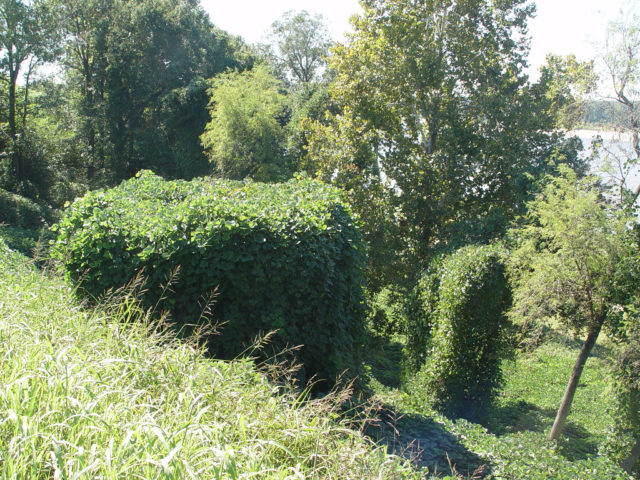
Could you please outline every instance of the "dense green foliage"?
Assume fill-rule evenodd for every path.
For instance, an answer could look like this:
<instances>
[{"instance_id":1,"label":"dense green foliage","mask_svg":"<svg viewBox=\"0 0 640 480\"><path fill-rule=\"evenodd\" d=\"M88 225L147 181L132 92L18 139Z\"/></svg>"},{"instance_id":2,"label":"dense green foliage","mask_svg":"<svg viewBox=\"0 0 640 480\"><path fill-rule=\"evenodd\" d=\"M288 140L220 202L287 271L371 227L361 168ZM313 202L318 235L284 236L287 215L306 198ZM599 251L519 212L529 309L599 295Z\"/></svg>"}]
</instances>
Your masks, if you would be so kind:
<instances>
[{"instance_id":1,"label":"dense green foliage","mask_svg":"<svg viewBox=\"0 0 640 480\"><path fill-rule=\"evenodd\" d=\"M0 222L27 229L36 229L46 223L51 223L55 218L55 214L51 209L36 203L29 199L4 190L0 189Z\"/></svg>"},{"instance_id":2,"label":"dense green foliage","mask_svg":"<svg viewBox=\"0 0 640 480\"><path fill-rule=\"evenodd\" d=\"M55 251L81 292L97 299L136 276L144 308L167 310L184 336L203 325L223 330L222 336L208 338L210 353L234 358L257 335L274 329L279 332L259 355L287 352L268 361L290 360L286 346L305 345L297 354L308 374L334 379L344 367L357 374L362 352L369 362L363 373L384 369L377 381L391 389L405 381L413 397L406 402L449 429L447 434L483 458L497 478L577 477L583 468L613 479L620 474L599 453L621 461L637 438L635 370L624 362L636 348L628 318L638 310L639 259L627 233L635 219L620 215L604 203L632 211L640 190L628 188L640 154L638 119L638 17L632 8L610 25L599 63L549 55L537 81L527 76L528 23L535 13L534 1L522 0L361 0L362 13L352 18L353 32L333 48L322 17L290 10L271 26L270 45L247 45L215 27L198 0L0 0L0 234L10 248L32 253L54 218L54 209L94 188L110 188L146 169L174 183L146 173L112 191L92 192L68 209ZM594 71L606 72L617 107L609 114L628 149L603 143L590 154L609 165L616 199L598 184L580 180L587 168L578 138L565 138L585 108L584 94L595 86ZM514 377L487 411L485 400L495 392L500 370L497 359L505 351L504 332L492 329L508 296L499 261L480 248L476 261L462 259L465 245L499 244L513 224L511 261L516 304L511 317L537 331L517 357ZM566 438L554 426L556 446L543 439L566 381L569 350L548 356L543 332L559 323L573 334L587 333L560 410L567 413L576 390L576 402L617 395L616 407L595 420L595 407L578 422L568 418ZM625 354L615 375L593 360L580 375L603 327ZM530 365L553 388L509 405L510 388L526 382L526 365L543 358L548 364L545 373ZM336 471L291 467L284 474L269 460L246 475L332 477ZM275 186L189 178L207 175L235 180L285 181L301 170L341 189L341 193L306 179ZM489 433L476 425L445 419L432 406L451 415L486 415ZM500 428L515 428L531 419L540 421L534 436L520 432L501 440ZM453 442L428 446L445 458ZM0 263L15 257L0 243ZM64 476L51 456L50 476ZM602 424L615 425L604 441ZM359 231L352 226L351 211L358 215ZM568 452L585 460L555 458ZM601 102L595 109L599 119L607 106ZM591 381L592 367L605 378ZM567 175L562 164L570 165L577 174ZM363 291L360 267L364 266L366 287Z\"/></svg>"},{"instance_id":3,"label":"dense green foliage","mask_svg":"<svg viewBox=\"0 0 640 480\"><path fill-rule=\"evenodd\" d=\"M362 269L364 251L360 236L348 209L335 189L310 180L300 179L274 185L201 179L190 181L164 181L147 171L109 191L90 193L70 206L57 228L59 233L54 255L63 262L68 278L80 282L82 290L94 296L123 285L142 270L147 279L148 289L144 296L144 305L171 309L180 323L189 324L200 320L203 299L217 288L213 315L214 321L225 322L222 335L211 338L211 346L216 355L237 356L258 333L278 330L273 346L276 351L286 345L304 345L298 356L305 367L307 376L318 374L323 379L332 380L346 369L351 369L351 375L357 373L362 335ZM165 299L160 285L165 285L179 266L178 275Z\"/></svg>"},{"instance_id":4,"label":"dense green foliage","mask_svg":"<svg viewBox=\"0 0 640 480\"><path fill-rule=\"evenodd\" d=\"M418 280L416 284L408 296L406 304L406 328L407 338L406 342L407 364L409 371L415 373L424 365L429 352L428 345L433 332L434 318L438 305L439 298L440 280L442 273L441 267L444 256L440 255L433 258Z\"/></svg>"},{"instance_id":5,"label":"dense green foliage","mask_svg":"<svg viewBox=\"0 0 640 480\"><path fill-rule=\"evenodd\" d=\"M628 324L625 330L626 334L624 345L616 361L614 372L616 398L612 409L613 419L609 441L605 447L605 454L622 464L627 471L640 475L640 433L640 323L638 319L638 312L634 309L628 309Z\"/></svg>"},{"instance_id":6,"label":"dense green foliage","mask_svg":"<svg viewBox=\"0 0 640 480\"><path fill-rule=\"evenodd\" d=\"M371 295L367 302L369 308L367 315L367 326L369 331L375 336L382 338L389 338L402 333L406 322L405 316L404 297L403 292L387 287Z\"/></svg>"},{"instance_id":7,"label":"dense green foliage","mask_svg":"<svg viewBox=\"0 0 640 480\"><path fill-rule=\"evenodd\" d=\"M42 0L27 2L10 0L0 3L0 43L3 57L12 42L21 41L18 59L0 64L3 81L5 72L16 85L0 91L0 150L5 153L0 161L0 186L31 197L58 200L60 205L88 187L109 186L133 175L142 168L150 168L167 177L188 178L209 173L210 166L202 150L199 138L208 119L207 79L231 67L251 66L252 61L241 42L216 29L196 0L162 1ZM46 60L54 61L60 72L54 81L44 80L37 70ZM9 23L3 21L8 7L14 15ZM12 36L12 25L24 38Z\"/></svg>"},{"instance_id":8,"label":"dense green foliage","mask_svg":"<svg viewBox=\"0 0 640 480\"><path fill-rule=\"evenodd\" d=\"M421 360L425 362L417 376L409 382L409 390L414 390L413 383L423 384L431 402L437 409L453 415L468 418L477 418L484 415L501 382L501 361L509 351L506 336L506 312L510 304L510 292L505 276L505 268L501 251L493 246L467 246L442 259L435 269L427 271L414 294L422 304L422 316L411 318L407 332L409 356L417 366Z\"/></svg>"},{"instance_id":9,"label":"dense green foliage","mask_svg":"<svg viewBox=\"0 0 640 480\"><path fill-rule=\"evenodd\" d=\"M546 98L547 104L546 113L550 122L556 121L556 127L571 130L579 123L584 114L586 108L584 98L595 90L597 81L594 71L594 61L579 62L574 55L563 57L547 53L545 65L540 68L540 79L535 88Z\"/></svg>"},{"instance_id":10,"label":"dense green foliage","mask_svg":"<svg viewBox=\"0 0 640 480\"><path fill-rule=\"evenodd\" d=\"M25 254L32 254L38 240L48 240L48 232L47 227L56 221L58 217L56 211L19 195L0 189L0 232L9 246Z\"/></svg>"},{"instance_id":11,"label":"dense green foliage","mask_svg":"<svg viewBox=\"0 0 640 480\"><path fill-rule=\"evenodd\" d=\"M1 0L0 5L0 77L7 86L7 107L0 122L6 121L7 135L1 142L9 163L8 174L4 180L13 189L20 192L24 187L23 183L30 180L28 161L25 157L25 143L20 134L24 132L27 113L19 111L18 94L23 93L25 105L28 101L30 79L38 65L55 58L61 41L60 29L56 20L57 15L52 13L55 9L55 2L51 0L24 1L20 0ZM19 93L18 83L27 83Z\"/></svg>"}]
</instances>

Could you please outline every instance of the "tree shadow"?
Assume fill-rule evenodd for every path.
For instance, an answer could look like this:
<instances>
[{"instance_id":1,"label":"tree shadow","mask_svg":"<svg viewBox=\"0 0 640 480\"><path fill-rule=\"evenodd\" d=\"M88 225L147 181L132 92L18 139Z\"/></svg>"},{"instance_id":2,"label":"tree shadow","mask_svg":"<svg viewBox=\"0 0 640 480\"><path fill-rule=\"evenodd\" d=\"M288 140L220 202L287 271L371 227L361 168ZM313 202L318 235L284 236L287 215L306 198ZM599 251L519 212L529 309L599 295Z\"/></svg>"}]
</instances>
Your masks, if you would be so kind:
<instances>
[{"instance_id":1,"label":"tree shadow","mask_svg":"<svg viewBox=\"0 0 640 480\"><path fill-rule=\"evenodd\" d=\"M367 350L367 363L371 368L370 373L373 378L386 387L393 388L399 388L402 371L402 366L404 362L403 344L398 341L377 337L369 340L369 344Z\"/></svg>"},{"instance_id":2,"label":"tree shadow","mask_svg":"<svg viewBox=\"0 0 640 480\"><path fill-rule=\"evenodd\" d=\"M393 406L383 405L378 415L380 422L366 432L373 440L386 446L389 452L409 460L416 466L428 468L430 475L439 476L449 476L452 472L452 467L466 478L490 478L491 468L484 459L470 451L459 442L456 436L447 431L445 427L426 416L415 414L401 414Z\"/></svg>"},{"instance_id":3,"label":"tree shadow","mask_svg":"<svg viewBox=\"0 0 640 480\"><path fill-rule=\"evenodd\" d=\"M582 460L592 458L598 454L600 441L584 428L569 421L565 426L561 439L558 443L557 452L569 461Z\"/></svg>"},{"instance_id":4,"label":"tree shadow","mask_svg":"<svg viewBox=\"0 0 640 480\"><path fill-rule=\"evenodd\" d=\"M542 432L551 428L556 412L553 408L542 408L523 400L509 402L504 405L491 407L487 420L484 425L490 433L500 436L525 431Z\"/></svg>"},{"instance_id":5,"label":"tree shadow","mask_svg":"<svg viewBox=\"0 0 640 480\"><path fill-rule=\"evenodd\" d=\"M574 335L543 324L534 329L532 326L532 331L527 350L532 351L542 344L555 344L577 350L581 349L585 341L583 337L579 335ZM611 348L599 342L597 342L590 354L590 358L607 359L611 357Z\"/></svg>"},{"instance_id":6,"label":"tree shadow","mask_svg":"<svg viewBox=\"0 0 640 480\"><path fill-rule=\"evenodd\" d=\"M528 402L521 400L492 408L487 420L484 425L490 433L500 436L526 431L538 432L547 435L550 431L557 413L555 409L549 408L542 408ZM568 460L573 461L591 458L598 453L599 441L591 433L581 426L574 423L569 420L565 425L561 441L558 444L557 452Z\"/></svg>"}]
</instances>

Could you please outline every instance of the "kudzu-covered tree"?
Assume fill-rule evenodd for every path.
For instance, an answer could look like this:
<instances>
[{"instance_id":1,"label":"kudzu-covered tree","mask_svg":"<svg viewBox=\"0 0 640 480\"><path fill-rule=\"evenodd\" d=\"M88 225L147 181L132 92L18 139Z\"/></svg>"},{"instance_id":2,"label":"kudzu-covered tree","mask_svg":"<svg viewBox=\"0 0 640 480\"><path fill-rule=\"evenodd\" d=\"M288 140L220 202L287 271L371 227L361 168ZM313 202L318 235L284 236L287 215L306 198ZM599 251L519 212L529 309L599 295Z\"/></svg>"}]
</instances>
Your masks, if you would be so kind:
<instances>
[{"instance_id":1,"label":"kudzu-covered tree","mask_svg":"<svg viewBox=\"0 0 640 480\"><path fill-rule=\"evenodd\" d=\"M482 418L502 381L501 360L509 355L510 345L507 339L508 322L506 313L510 305L511 293L505 274L504 253L498 247L469 245L435 260L419 282L413 293L408 314L407 349L410 370L420 370L408 383L411 391L413 383L419 383L414 392L418 395L425 391L429 401L439 410L452 415L473 419Z\"/></svg>"}]
</instances>

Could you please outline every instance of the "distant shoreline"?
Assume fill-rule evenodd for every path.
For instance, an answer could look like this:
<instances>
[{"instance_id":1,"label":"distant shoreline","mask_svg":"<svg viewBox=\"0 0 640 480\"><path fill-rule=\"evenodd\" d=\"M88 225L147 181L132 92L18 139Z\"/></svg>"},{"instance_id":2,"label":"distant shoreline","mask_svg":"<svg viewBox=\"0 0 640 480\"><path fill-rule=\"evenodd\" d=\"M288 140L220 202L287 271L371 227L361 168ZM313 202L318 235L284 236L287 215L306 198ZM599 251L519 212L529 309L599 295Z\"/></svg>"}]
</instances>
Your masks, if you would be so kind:
<instances>
[{"instance_id":1,"label":"distant shoreline","mask_svg":"<svg viewBox=\"0 0 640 480\"><path fill-rule=\"evenodd\" d=\"M591 139L599 135L604 140L622 140L626 142L631 141L631 135L628 131L623 133L611 130L585 129L577 129L566 132L568 136L577 136L583 139L587 138Z\"/></svg>"}]
</instances>

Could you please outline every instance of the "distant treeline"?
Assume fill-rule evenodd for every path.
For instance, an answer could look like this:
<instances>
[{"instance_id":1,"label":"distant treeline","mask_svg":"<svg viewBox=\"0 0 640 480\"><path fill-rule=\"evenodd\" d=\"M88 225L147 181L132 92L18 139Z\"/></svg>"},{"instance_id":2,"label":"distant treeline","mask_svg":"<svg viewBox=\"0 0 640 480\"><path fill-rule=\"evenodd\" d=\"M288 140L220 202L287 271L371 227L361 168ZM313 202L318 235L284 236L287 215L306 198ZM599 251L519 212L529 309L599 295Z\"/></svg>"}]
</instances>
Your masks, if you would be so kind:
<instances>
[{"instance_id":1,"label":"distant treeline","mask_svg":"<svg viewBox=\"0 0 640 480\"><path fill-rule=\"evenodd\" d=\"M589 127L609 127L626 125L629 121L627 109L621 104L614 100L589 100L584 103L583 109L582 126Z\"/></svg>"}]
</instances>

